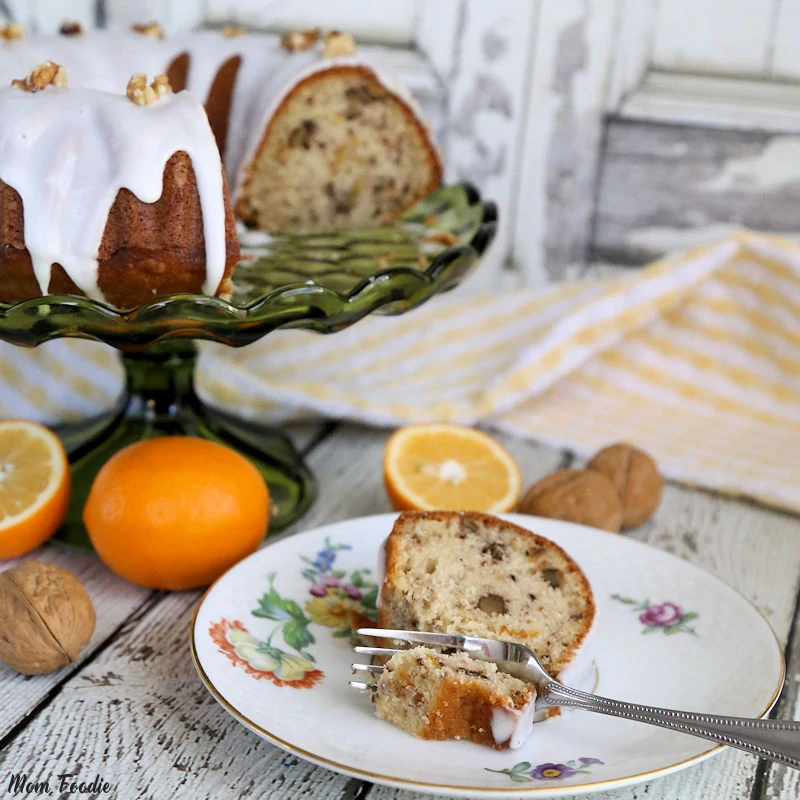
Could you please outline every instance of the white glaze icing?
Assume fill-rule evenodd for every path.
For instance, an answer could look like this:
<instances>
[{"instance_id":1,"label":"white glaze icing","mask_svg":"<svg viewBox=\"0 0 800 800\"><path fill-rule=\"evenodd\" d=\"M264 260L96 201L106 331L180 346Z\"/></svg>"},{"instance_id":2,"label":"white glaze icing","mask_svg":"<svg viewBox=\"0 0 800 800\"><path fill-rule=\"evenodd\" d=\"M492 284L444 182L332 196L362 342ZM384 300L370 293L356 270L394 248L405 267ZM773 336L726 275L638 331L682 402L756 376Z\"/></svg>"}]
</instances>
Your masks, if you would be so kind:
<instances>
[{"instance_id":1,"label":"white glaze icing","mask_svg":"<svg viewBox=\"0 0 800 800\"><path fill-rule=\"evenodd\" d=\"M530 735L532 731L534 716L534 700L531 700L521 709L495 707L492 711L491 724L492 736L497 744L503 744L507 742L510 749L518 749Z\"/></svg>"},{"instance_id":2,"label":"white glaze icing","mask_svg":"<svg viewBox=\"0 0 800 800\"><path fill-rule=\"evenodd\" d=\"M0 42L0 86L8 86L13 79L24 77L32 67L48 59L64 66L71 97L75 88L92 89L122 94L132 73L145 73L150 77L167 71L171 63L184 52L189 56L187 91L202 102L206 102L220 67L232 57L241 57L233 89L223 161L234 203L238 195L249 164L257 150L269 120L292 89L303 79L336 66L359 66L369 69L381 84L405 103L427 131L425 119L411 94L380 69L358 56L324 58L321 43L308 51L292 52L282 49L276 36L251 34L228 38L215 31L189 33L161 40L130 32L89 31L76 36L52 35L26 37L18 41ZM102 226L93 247L84 239L81 251L68 258L62 250L57 260L83 290L96 296L96 256L102 235ZM211 174L219 164L219 155L202 166L204 188L201 192L207 253L218 253L220 231L224 250L224 217L212 210L210 196ZM214 294L224 269L224 255L221 269L215 259L208 264L204 292ZM166 125L162 127L158 150L183 150ZM53 237L37 258L37 276L41 286L45 272L44 259L51 257L56 243ZM141 164L130 170L138 185L152 185L154 166L147 177L136 175ZM201 156L195 148L194 169L198 173ZM102 138L99 131L86 128L96 142ZM94 276L87 256L91 251L95 254ZM204 141L209 125L200 125ZM33 197L30 187L26 192L29 204ZM59 244L68 244L69 237L64 236ZM121 184L138 195L132 185ZM29 217L26 213L26 244Z\"/></svg>"},{"instance_id":3,"label":"white glaze icing","mask_svg":"<svg viewBox=\"0 0 800 800\"><path fill-rule=\"evenodd\" d=\"M127 188L142 202L153 203L162 195L164 166L174 152L186 151L193 163L202 213L206 255L205 292L213 295L223 277L226 254L225 217L221 163L215 141L202 106L187 92L169 95L149 105L137 105L122 95L92 90L47 88L34 94L16 88L0 89L0 179L16 190L23 201L25 240L42 294L47 293L52 263L59 263L80 289L91 297L102 299L97 285L98 253L108 215L120 188Z\"/></svg>"},{"instance_id":4,"label":"white glaze icing","mask_svg":"<svg viewBox=\"0 0 800 800\"><path fill-rule=\"evenodd\" d=\"M376 600L376 605L378 609L380 609L382 600L382 592L386 569L386 548L388 540L388 535L381 543L379 547L376 568L376 576L378 588L378 592Z\"/></svg>"}]
</instances>

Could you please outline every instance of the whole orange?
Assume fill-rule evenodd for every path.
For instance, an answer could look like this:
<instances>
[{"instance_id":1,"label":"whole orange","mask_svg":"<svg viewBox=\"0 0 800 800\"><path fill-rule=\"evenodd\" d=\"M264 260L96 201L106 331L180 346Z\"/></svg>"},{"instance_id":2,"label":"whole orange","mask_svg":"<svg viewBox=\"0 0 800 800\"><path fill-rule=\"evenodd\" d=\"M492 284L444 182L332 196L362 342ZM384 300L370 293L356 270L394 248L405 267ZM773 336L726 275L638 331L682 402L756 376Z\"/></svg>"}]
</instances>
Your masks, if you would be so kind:
<instances>
[{"instance_id":1,"label":"whole orange","mask_svg":"<svg viewBox=\"0 0 800 800\"><path fill-rule=\"evenodd\" d=\"M166 436L138 442L119 451L98 471L84 508L83 518L90 538L99 556L110 569L132 582L155 589L181 590L207 585L231 566L255 550L267 533L269 514L269 497L266 483L256 468L245 458L230 448L202 439L179 436Z\"/></svg>"}]
</instances>

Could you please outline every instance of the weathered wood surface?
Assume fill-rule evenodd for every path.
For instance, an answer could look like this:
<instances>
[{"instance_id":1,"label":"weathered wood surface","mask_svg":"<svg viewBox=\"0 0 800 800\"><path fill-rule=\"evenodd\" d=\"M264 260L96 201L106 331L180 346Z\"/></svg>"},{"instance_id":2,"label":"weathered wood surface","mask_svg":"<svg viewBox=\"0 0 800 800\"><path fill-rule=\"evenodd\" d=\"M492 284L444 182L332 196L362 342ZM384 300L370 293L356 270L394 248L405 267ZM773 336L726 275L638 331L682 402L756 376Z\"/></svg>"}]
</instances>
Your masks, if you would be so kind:
<instances>
[{"instance_id":1,"label":"weathered wood surface","mask_svg":"<svg viewBox=\"0 0 800 800\"><path fill-rule=\"evenodd\" d=\"M73 552L46 545L28 556L41 561L55 563L73 572L83 582L97 611L97 624L90 643L75 664L61 671L40 676L24 676L0 665L0 742L44 700L59 693L63 685L79 672L87 661L91 661L102 648L104 644L127 625L134 623L140 610L151 602L152 592L132 584L118 577L105 567L93 554ZM21 559L0 562L2 569L10 568ZM4 783L0 777L0 787Z\"/></svg>"},{"instance_id":2,"label":"weathered wood surface","mask_svg":"<svg viewBox=\"0 0 800 800\"><path fill-rule=\"evenodd\" d=\"M777 707L775 717L800 720L800 594L798 594L797 608L787 649L787 674L785 688ZM800 771L790 769L782 765L766 763L763 767L763 790L761 796L764 800L794 800L800 796Z\"/></svg>"},{"instance_id":3,"label":"weathered wood surface","mask_svg":"<svg viewBox=\"0 0 800 800\"><path fill-rule=\"evenodd\" d=\"M119 784L114 798L160 797L201 798L260 796L281 800L298 797L385 800L411 800L422 795L362 784L293 758L249 733L212 700L195 675L187 647L187 631L199 592L148 595L124 624L98 630L94 654L67 674L55 676L57 691L50 693L50 685L30 693L23 678L24 695L37 698L38 713L20 721L0 752L0 781L20 770L39 780L72 771L88 781L97 773ZM758 605L784 641L789 636L800 578L799 520L795 517L670 484L655 519L629 535L676 554L719 575ZM346 426L329 433L313 449L308 459L320 482L319 501L295 530L389 509L381 479L381 459L387 432ZM797 796L796 775L757 767L755 758L731 751L687 771L642 786L596 795L604 800L631 800L635 798L717 800ZM519 440L503 438L521 465L527 483L572 462L571 455ZM795 635L791 685L778 714L789 717L797 714L797 673L800 668L800 652ZM105 594L93 591L100 619L109 617L118 601L109 585ZM47 554L63 564L64 554L51 549ZM320 430L310 428L305 440L314 442ZM5 703L12 693L4 686Z\"/></svg>"},{"instance_id":4,"label":"weathered wood surface","mask_svg":"<svg viewBox=\"0 0 800 800\"><path fill-rule=\"evenodd\" d=\"M601 168L593 245L594 256L622 263L643 263L666 251L719 238L740 226L791 235L800 232L796 210L800 205L800 136L752 131L703 128L614 119L608 123L607 140Z\"/></svg>"},{"instance_id":5,"label":"weathered wood surface","mask_svg":"<svg viewBox=\"0 0 800 800\"><path fill-rule=\"evenodd\" d=\"M524 146L519 164L520 188L516 204L512 211L514 228L513 261L522 274L524 283L534 283L561 278L568 265L585 260L589 237L604 119L619 21L618 13L620 5L616 0L544 0L540 5L530 72Z\"/></svg>"},{"instance_id":6,"label":"weathered wood surface","mask_svg":"<svg viewBox=\"0 0 800 800\"><path fill-rule=\"evenodd\" d=\"M722 4L715 0L671 0L659 4L652 60L659 67L676 70L716 72L760 75L769 72L775 32L775 19L778 2L764 2L760 0L739 0Z\"/></svg>"},{"instance_id":7,"label":"weathered wood surface","mask_svg":"<svg viewBox=\"0 0 800 800\"><path fill-rule=\"evenodd\" d=\"M529 59L533 41L534 21L537 5L526 0L464 0L456 53L449 82L449 112L444 143L446 162L445 178L449 181L468 181L479 187L484 195L498 203L501 213L498 233L481 266L465 283L461 291L478 292L500 287L504 264L509 257L512 234L511 213L519 187L518 165L528 92ZM431 38L428 47L436 47L435 39Z\"/></svg>"}]
</instances>

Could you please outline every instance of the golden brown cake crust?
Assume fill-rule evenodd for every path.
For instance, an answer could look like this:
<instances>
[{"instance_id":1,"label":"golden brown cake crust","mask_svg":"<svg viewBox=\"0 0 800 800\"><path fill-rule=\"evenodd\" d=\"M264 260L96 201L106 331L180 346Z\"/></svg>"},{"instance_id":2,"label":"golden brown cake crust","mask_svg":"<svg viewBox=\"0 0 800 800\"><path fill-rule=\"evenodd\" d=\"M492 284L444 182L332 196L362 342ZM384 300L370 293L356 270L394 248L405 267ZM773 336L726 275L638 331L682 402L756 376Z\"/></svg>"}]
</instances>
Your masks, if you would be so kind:
<instances>
[{"instance_id":1,"label":"golden brown cake crust","mask_svg":"<svg viewBox=\"0 0 800 800\"><path fill-rule=\"evenodd\" d=\"M516 732L502 728L497 732L507 734L503 742L495 739L495 716L499 713L502 721L524 726L531 723L537 693L534 686L502 672L492 663L474 659L464 653L443 654L426 647L415 647L396 654L391 658L376 683L373 699L378 717L420 738L433 740L464 739L501 749L511 747Z\"/></svg>"},{"instance_id":2,"label":"golden brown cake crust","mask_svg":"<svg viewBox=\"0 0 800 800\"><path fill-rule=\"evenodd\" d=\"M557 544L524 528L491 515L474 512L432 511L408 511L400 514L385 544L385 569L378 612L378 626L384 628L398 627L398 620L391 617L394 597L394 589L403 574L401 565L406 533L419 522L433 521L449 524L455 519L468 522L477 527L501 528L530 543L532 550L537 553L545 551L555 554L582 596L585 610L583 619L576 622L579 632L571 646L552 668L555 675L573 658L585 640L592 626L596 612L596 608L591 588L587 578L571 557ZM490 637L515 640L514 631L508 631L507 635ZM413 620L403 620L405 625L418 629Z\"/></svg>"},{"instance_id":3,"label":"golden brown cake crust","mask_svg":"<svg viewBox=\"0 0 800 800\"><path fill-rule=\"evenodd\" d=\"M258 161L266 147L272 132L281 117L283 111L295 95L303 89L316 83L334 77L359 77L368 82L381 85L374 71L366 66L361 65L335 66L319 71L296 83L282 100L279 106L271 116L263 133L259 144L245 172L235 209L237 218L251 224L258 224L257 214L249 207L247 200L253 167ZM430 174L430 178L423 191L381 218L381 224L387 224L395 220L405 211L440 185L442 178L442 163L437 151L431 141L429 132L424 124L409 106L395 94L388 94L387 98L399 108L408 122L415 128L426 147L425 158Z\"/></svg>"},{"instance_id":4,"label":"golden brown cake crust","mask_svg":"<svg viewBox=\"0 0 800 800\"><path fill-rule=\"evenodd\" d=\"M241 55L236 55L225 61L218 69L205 103L206 112L220 152L224 156L226 152L226 147L230 117L230 113L237 76L242 60Z\"/></svg>"},{"instance_id":5,"label":"golden brown cake crust","mask_svg":"<svg viewBox=\"0 0 800 800\"><path fill-rule=\"evenodd\" d=\"M174 293L200 293L205 279L205 250L200 201L190 157L183 151L173 154L165 166L163 195L154 203L143 203L126 189L120 190L109 214L98 255L98 285L108 303L122 309L132 308L159 297ZM24 218L21 198L13 187L0 183L0 301L13 303L41 295L24 240ZM230 275L240 256L233 214L225 185L226 262L224 275L217 292L224 291L229 285ZM82 294L59 264L52 267L49 294Z\"/></svg>"},{"instance_id":6,"label":"golden brown cake crust","mask_svg":"<svg viewBox=\"0 0 800 800\"><path fill-rule=\"evenodd\" d=\"M474 683L462 684L451 682L441 687L429 712L430 720L421 737L430 740L465 739L499 749L506 749L509 742L496 743L492 734L492 702L495 695L489 688L478 686Z\"/></svg>"}]
</instances>

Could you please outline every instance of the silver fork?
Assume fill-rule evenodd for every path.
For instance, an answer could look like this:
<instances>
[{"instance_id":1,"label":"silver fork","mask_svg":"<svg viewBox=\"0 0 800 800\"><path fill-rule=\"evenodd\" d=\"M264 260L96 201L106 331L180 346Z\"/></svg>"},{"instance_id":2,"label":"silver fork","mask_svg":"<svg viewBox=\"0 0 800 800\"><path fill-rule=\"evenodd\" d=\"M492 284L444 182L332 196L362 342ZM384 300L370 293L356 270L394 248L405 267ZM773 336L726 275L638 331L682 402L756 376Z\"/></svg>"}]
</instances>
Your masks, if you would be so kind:
<instances>
[{"instance_id":1,"label":"silver fork","mask_svg":"<svg viewBox=\"0 0 800 800\"><path fill-rule=\"evenodd\" d=\"M535 710L557 706L566 706L650 724L708 739L723 745L734 747L800 770L800 722L765 719L750 719L665 709L623 702L583 692L561 684L549 675L530 649L520 644L483 638L414 631L362 628L357 633L363 637L397 640L411 644L461 650L475 658L496 663L499 669L536 686ZM366 655L390 657L400 650L389 648L365 646L355 646L355 652ZM353 664L353 669L379 675L384 667L370 664ZM353 688L370 690L374 684L358 681L349 681Z\"/></svg>"}]
</instances>

